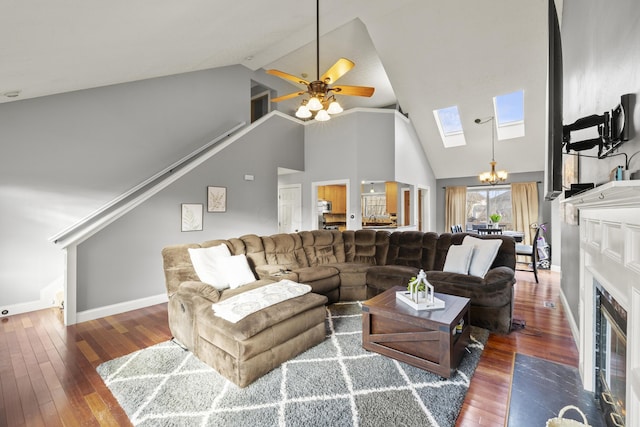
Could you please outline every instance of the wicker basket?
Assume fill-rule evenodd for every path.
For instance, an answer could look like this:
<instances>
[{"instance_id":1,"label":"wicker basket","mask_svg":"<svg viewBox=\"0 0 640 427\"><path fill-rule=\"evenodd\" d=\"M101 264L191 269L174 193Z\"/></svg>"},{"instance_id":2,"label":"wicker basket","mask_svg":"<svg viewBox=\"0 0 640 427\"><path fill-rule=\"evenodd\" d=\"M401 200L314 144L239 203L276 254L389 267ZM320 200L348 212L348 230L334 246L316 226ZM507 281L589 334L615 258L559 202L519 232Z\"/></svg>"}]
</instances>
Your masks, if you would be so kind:
<instances>
[{"instance_id":1,"label":"wicker basket","mask_svg":"<svg viewBox=\"0 0 640 427\"><path fill-rule=\"evenodd\" d=\"M549 419L546 424L546 427L591 427L588 423L585 415L578 407L571 405L567 405L561 409L557 417ZM582 416L583 422L581 422L571 419L567 419L563 418L565 412L570 409L572 409L576 411Z\"/></svg>"}]
</instances>

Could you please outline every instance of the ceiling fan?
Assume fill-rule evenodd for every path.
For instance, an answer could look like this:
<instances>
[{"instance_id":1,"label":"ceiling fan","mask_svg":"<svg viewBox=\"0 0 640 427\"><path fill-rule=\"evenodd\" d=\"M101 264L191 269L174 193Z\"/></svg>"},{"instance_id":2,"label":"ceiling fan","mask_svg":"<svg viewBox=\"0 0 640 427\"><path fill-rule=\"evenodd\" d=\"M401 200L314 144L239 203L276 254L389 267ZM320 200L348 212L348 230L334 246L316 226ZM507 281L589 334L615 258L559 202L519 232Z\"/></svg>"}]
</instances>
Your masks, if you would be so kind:
<instances>
[{"instance_id":1,"label":"ceiling fan","mask_svg":"<svg viewBox=\"0 0 640 427\"><path fill-rule=\"evenodd\" d=\"M309 93L310 98L303 100L295 115L300 118L305 119L312 117L315 111L315 120L324 121L331 119L329 115L344 111L335 98L335 94L355 96L371 97L376 89L372 87L339 85L341 86L331 86L341 77L354 67L355 63L345 58L341 58L334 64L321 76L319 72L319 0L316 0L316 80L310 82L297 76L273 69L266 70L266 73L306 86L306 90L298 91L272 99L272 102L279 102Z\"/></svg>"}]
</instances>

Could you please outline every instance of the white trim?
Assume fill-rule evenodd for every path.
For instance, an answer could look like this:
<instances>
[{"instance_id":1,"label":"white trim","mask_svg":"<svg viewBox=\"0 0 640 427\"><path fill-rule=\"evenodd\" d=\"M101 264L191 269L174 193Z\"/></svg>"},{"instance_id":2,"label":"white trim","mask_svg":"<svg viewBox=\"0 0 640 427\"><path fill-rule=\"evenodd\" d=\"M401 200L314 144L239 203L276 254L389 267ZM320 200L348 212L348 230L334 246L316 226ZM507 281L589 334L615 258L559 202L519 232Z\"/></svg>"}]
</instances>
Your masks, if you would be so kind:
<instances>
[{"instance_id":1,"label":"white trim","mask_svg":"<svg viewBox=\"0 0 640 427\"><path fill-rule=\"evenodd\" d=\"M65 259L63 288L64 294L64 325L71 325L76 323L76 305L77 283L77 245L73 245L64 249L64 253Z\"/></svg>"},{"instance_id":2,"label":"white trim","mask_svg":"<svg viewBox=\"0 0 640 427\"><path fill-rule=\"evenodd\" d=\"M53 307L53 305L46 302L46 301L39 300L37 301L33 301L3 306L0 306L0 314L0 318L8 317L14 315L35 311ZM8 313L5 315L1 314L3 310L8 310Z\"/></svg>"},{"instance_id":3,"label":"white trim","mask_svg":"<svg viewBox=\"0 0 640 427\"><path fill-rule=\"evenodd\" d=\"M60 240L64 240L66 236L72 233L77 229L82 229L84 224L99 216L137 192L143 190L146 186L159 179L163 176L171 173L174 169L178 168L184 163L190 160L211 146L230 135L245 125L245 122L242 122L186 156L145 180L88 215L72 225L53 236L49 238L49 241L56 243Z\"/></svg>"},{"instance_id":4,"label":"white trim","mask_svg":"<svg viewBox=\"0 0 640 427\"><path fill-rule=\"evenodd\" d=\"M79 312L76 315L76 323L84 322L122 313L147 307L154 305L168 302L168 297L166 293L138 299L121 303L118 303L106 306Z\"/></svg>"},{"instance_id":5,"label":"white trim","mask_svg":"<svg viewBox=\"0 0 640 427\"><path fill-rule=\"evenodd\" d=\"M565 313L565 316L569 324L572 335L575 343L580 342L580 332L578 327L578 323L574 317L562 288L561 287L559 296Z\"/></svg>"}]
</instances>

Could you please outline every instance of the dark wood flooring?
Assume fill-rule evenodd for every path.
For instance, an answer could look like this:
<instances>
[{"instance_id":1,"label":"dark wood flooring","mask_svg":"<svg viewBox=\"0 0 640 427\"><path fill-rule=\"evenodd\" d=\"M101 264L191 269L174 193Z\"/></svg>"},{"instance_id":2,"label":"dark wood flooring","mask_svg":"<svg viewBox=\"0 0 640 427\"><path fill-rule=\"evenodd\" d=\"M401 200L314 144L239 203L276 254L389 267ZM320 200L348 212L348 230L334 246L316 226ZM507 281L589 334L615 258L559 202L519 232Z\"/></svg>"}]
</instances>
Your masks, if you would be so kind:
<instances>
[{"instance_id":1,"label":"dark wood flooring","mask_svg":"<svg viewBox=\"0 0 640 427\"><path fill-rule=\"evenodd\" d=\"M60 310L50 309L1 318L0 327L0 426L123 426L130 425L127 417L95 371L95 367L103 362L169 339L166 303L147 308L66 327L62 323ZM547 271L539 271L540 284L535 284L532 273L517 272L515 318L526 321L526 326L506 336L491 335L472 381L457 423L458 426L504 426L507 419L515 354L520 353L575 366L578 362L578 354L559 297L559 274ZM554 303L555 308L544 306L547 301Z\"/></svg>"}]
</instances>

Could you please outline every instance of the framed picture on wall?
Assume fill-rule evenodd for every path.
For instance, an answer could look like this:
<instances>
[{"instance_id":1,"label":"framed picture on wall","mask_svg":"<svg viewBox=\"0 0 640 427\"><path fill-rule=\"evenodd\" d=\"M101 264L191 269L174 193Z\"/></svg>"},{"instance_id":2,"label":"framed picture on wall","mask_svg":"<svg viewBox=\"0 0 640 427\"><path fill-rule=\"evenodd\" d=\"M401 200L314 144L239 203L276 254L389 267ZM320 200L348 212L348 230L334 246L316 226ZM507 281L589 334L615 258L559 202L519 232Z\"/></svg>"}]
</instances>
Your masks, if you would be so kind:
<instances>
[{"instance_id":1,"label":"framed picture on wall","mask_svg":"<svg viewBox=\"0 0 640 427\"><path fill-rule=\"evenodd\" d=\"M226 187L207 186L207 212L226 212Z\"/></svg>"},{"instance_id":2,"label":"framed picture on wall","mask_svg":"<svg viewBox=\"0 0 640 427\"><path fill-rule=\"evenodd\" d=\"M181 205L181 232L192 231L203 231L203 204L188 204L186 203Z\"/></svg>"}]
</instances>

